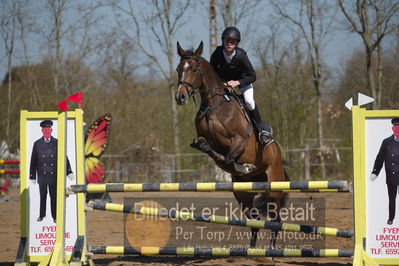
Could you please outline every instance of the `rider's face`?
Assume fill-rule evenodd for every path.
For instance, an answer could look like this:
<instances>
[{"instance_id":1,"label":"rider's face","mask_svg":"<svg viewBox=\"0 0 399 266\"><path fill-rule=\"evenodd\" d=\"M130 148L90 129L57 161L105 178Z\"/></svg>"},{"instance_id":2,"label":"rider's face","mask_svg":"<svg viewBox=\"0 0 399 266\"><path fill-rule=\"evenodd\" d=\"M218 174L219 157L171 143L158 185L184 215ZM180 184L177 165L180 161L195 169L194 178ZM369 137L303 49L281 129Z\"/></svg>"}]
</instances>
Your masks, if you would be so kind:
<instances>
[{"instance_id":1,"label":"rider's face","mask_svg":"<svg viewBox=\"0 0 399 266\"><path fill-rule=\"evenodd\" d=\"M233 50L237 47L238 43L238 40L231 38L224 38L223 41L223 45L225 50L229 53L233 52Z\"/></svg>"}]
</instances>

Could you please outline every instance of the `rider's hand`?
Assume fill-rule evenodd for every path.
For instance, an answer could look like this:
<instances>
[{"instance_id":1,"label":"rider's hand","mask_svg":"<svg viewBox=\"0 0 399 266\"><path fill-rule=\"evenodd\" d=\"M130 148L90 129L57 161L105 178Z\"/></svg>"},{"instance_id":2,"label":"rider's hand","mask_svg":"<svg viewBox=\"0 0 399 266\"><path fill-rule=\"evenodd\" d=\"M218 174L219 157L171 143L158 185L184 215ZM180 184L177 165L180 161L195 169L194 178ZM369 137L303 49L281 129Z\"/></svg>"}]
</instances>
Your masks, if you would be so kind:
<instances>
[{"instance_id":1,"label":"rider's hand","mask_svg":"<svg viewBox=\"0 0 399 266\"><path fill-rule=\"evenodd\" d=\"M35 180L37 179L30 179L34 185L35 185L37 181Z\"/></svg>"},{"instance_id":2,"label":"rider's hand","mask_svg":"<svg viewBox=\"0 0 399 266\"><path fill-rule=\"evenodd\" d=\"M235 80L230 80L232 81L228 81L227 84L232 87L235 87L240 85L240 82Z\"/></svg>"}]
</instances>

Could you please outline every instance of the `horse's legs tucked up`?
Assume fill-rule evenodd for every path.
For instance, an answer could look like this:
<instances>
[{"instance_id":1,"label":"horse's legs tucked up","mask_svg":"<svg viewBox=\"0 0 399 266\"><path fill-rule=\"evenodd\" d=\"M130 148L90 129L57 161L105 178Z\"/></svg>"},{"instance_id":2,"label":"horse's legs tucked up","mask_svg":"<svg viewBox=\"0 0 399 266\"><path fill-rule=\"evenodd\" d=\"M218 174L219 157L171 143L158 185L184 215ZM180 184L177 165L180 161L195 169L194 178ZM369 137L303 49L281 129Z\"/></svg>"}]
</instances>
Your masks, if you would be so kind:
<instances>
[{"instance_id":1,"label":"horse's legs tucked up","mask_svg":"<svg viewBox=\"0 0 399 266\"><path fill-rule=\"evenodd\" d=\"M193 141L190 145L191 147L199 150L207 154L216 161L220 163L222 163L224 162L226 158L222 155L218 153L213 150L212 149L210 145L205 138L201 137L198 137L198 141L196 142Z\"/></svg>"},{"instance_id":2,"label":"horse's legs tucked up","mask_svg":"<svg viewBox=\"0 0 399 266\"><path fill-rule=\"evenodd\" d=\"M236 171L240 173L247 174L248 174L256 169L255 165L244 163L246 164L238 164L234 162L234 156L242 147L240 146L234 149L231 149L226 156L220 154L211 148L210 144L207 141L204 137L198 137L198 141L190 144L191 147L199 150L207 154L218 163L224 165L226 169L230 169L232 171Z\"/></svg>"}]
</instances>

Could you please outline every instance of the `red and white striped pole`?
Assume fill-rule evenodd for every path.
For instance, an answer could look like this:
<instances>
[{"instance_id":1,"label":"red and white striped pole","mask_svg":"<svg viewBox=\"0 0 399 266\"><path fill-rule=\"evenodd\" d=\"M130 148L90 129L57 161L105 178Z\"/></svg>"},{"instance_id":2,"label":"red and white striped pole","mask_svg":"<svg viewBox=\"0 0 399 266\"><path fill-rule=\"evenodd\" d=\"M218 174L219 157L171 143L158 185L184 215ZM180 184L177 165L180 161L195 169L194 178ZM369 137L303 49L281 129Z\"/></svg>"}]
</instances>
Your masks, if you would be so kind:
<instances>
[{"instance_id":1,"label":"red and white striped pole","mask_svg":"<svg viewBox=\"0 0 399 266\"><path fill-rule=\"evenodd\" d=\"M20 161L18 160L0 160L0 164L20 164Z\"/></svg>"},{"instance_id":2,"label":"red and white striped pole","mask_svg":"<svg viewBox=\"0 0 399 266\"><path fill-rule=\"evenodd\" d=\"M0 174L20 174L20 170L8 170L0 169Z\"/></svg>"}]
</instances>

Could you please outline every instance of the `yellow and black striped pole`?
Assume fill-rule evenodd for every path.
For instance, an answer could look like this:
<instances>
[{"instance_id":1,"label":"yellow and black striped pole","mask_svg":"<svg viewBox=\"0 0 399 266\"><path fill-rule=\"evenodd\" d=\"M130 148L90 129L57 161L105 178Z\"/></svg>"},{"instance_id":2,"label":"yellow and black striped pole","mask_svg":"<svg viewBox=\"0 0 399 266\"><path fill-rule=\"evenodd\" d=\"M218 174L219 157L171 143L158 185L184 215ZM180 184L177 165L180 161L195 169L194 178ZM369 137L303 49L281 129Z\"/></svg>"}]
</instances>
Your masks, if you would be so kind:
<instances>
[{"instance_id":1,"label":"yellow and black striped pole","mask_svg":"<svg viewBox=\"0 0 399 266\"><path fill-rule=\"evenodd\" d=\"M162 183L156 184L128 183L127 184L121 183L77 185L72 185L68 190L75 193L94 193L117 192L165 192L188 191L204 191L208 192L217 191L242 191L259 192L270 191L293 192L349 192L349 185L347 181L286 181L282 182L244 182L222 183Z\"/></svg>"},{"instance_id":2,"label":"yellow and black striped pole","mask_svg":"<svg viewBox=\"0 0 399 266\"><path fill-rule=\"evenodd\" d=\"M90 246L89 251L94 254L121 254L128 255L126 254L135 255L175 255L198 256L251 256L274 257L349 257L353 256L353 250L335 249L303 250L297 249L268 249L250 248L246 249L224 248L194 248L186 247L182 248L176 247L143 247L136 249L130 246Z\"/></svg>"},{"instance_id":3,"label":"yellow and black striped pole","mask_svg":"<svg viewBox=\"0 0 399 266\"><path fill-rule=\"evenodd\" d=\"M121 204L98 202L96 201L89 204L93 209L129 213L133 213L151 216L163 217L167 217L172 219L176 219L196 221L241 226L255 228L275 230L281 231L300 232L338 237L352 238L353 234L353 231L334 228L295 224L274 222L252 219L246 219L230 218L226 216L220 216L207 214L187 212L182 212L174 210L161 209L145 207L137 208L130 206Z\"/></svg>"}]
</instances>

